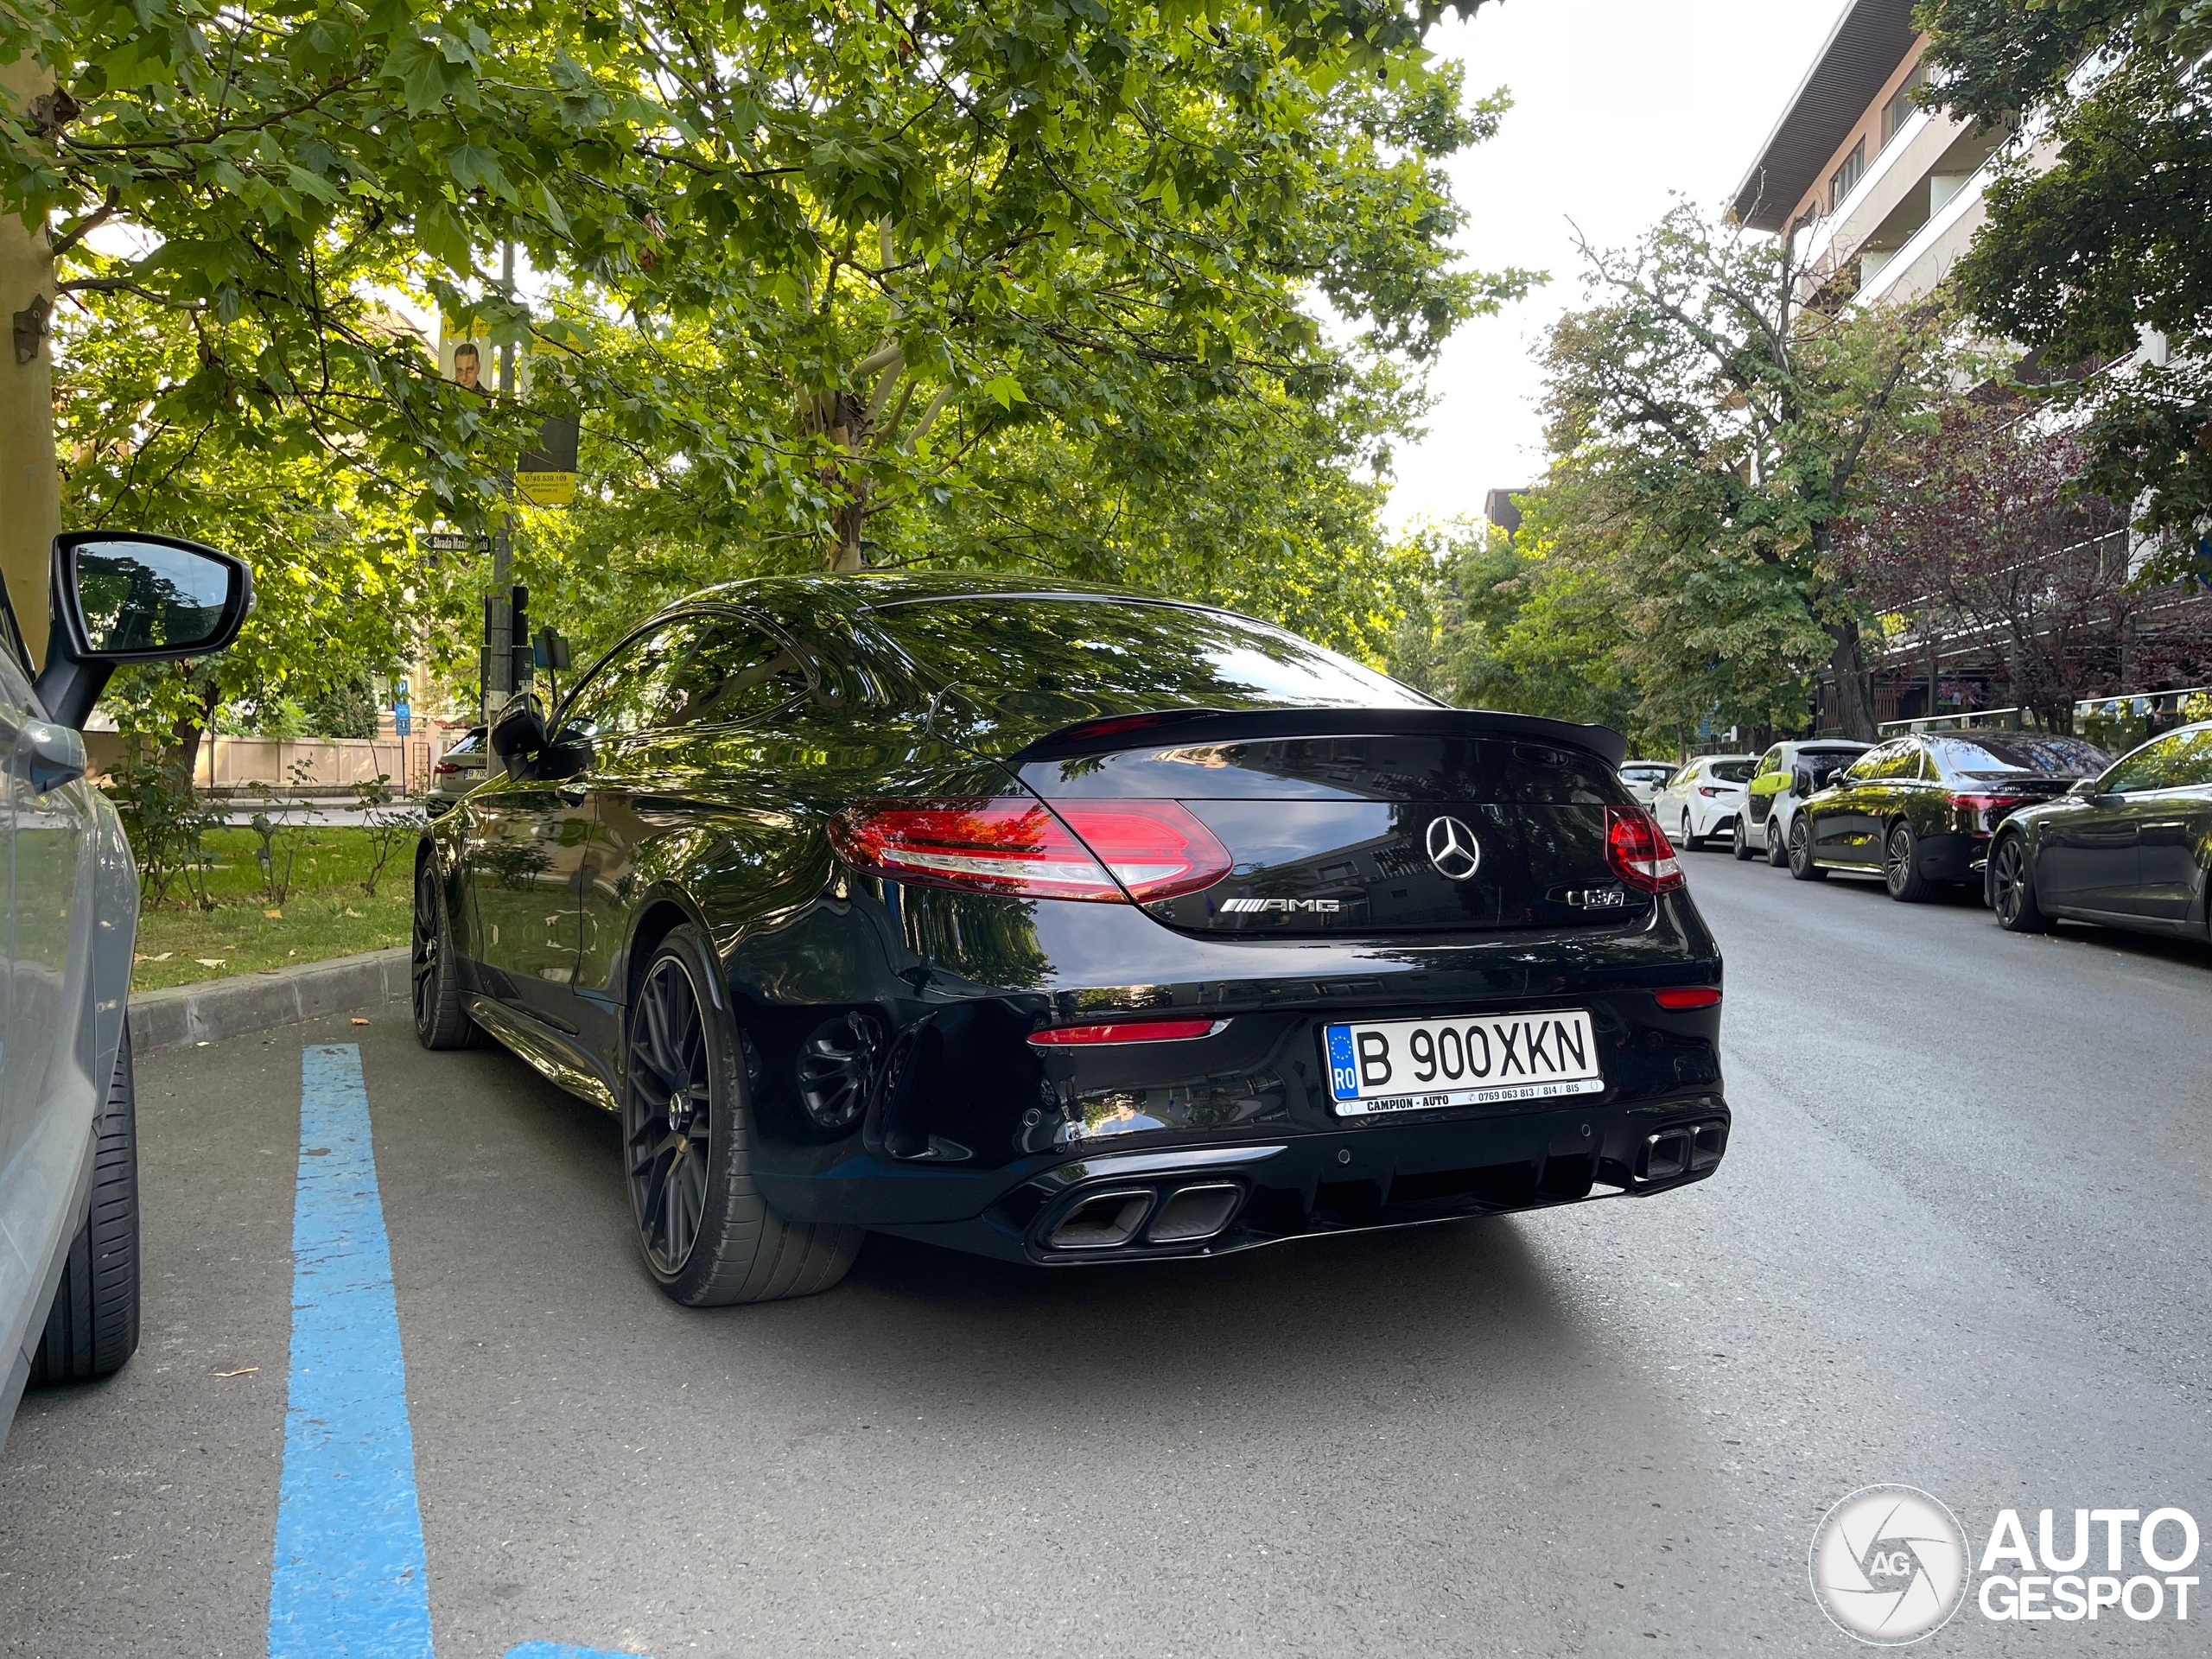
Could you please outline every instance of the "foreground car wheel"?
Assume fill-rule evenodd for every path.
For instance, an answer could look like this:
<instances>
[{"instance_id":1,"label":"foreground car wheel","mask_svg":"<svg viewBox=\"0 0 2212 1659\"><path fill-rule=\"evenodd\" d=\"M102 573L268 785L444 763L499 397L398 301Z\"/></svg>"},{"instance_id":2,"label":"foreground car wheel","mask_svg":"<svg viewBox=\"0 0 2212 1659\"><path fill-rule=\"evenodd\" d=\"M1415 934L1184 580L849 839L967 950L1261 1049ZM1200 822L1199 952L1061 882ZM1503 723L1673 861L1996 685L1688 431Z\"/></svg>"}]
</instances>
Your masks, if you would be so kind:
<instances>
[{"instance_id":1,"label":"foreground car wheel","mask_svg":"<svg viewBox=\"0 0 2212 1659\"><path fill-rule=\"evenodd\" d=\"M1916 836L1909 823L1900 823L1893 826L1885 843L1884 868L1885 886L1891 897L1898 902L1922 903L1932 896L1934 884L1923 874L1918 856Z\"/></svg>"},{"instance_id":2,"label":"foreground car wheel","mask_svg":"<svg viewBox=\"0 0 2212 1659\"><path fill-rule=\"evenodd\" d=\"M71 1244L29 1379L33 1385L80 1382L110 1376L123 1366L138 1346L140 1326L140 1267L134 1074L127 1020L105 1111L99 1121L90 1213Z\"/></svg>"},{"instance_id":3,"label":"foreground car wheel","mask_svg":"<svg viewBox=\"0 0 2212 1659\"><path fill-rule=\"evenodd\" d=\"M2014 932L2043 932L2051 931L2053 921L2041 911L2035 894L2032 873L2021 836L2016 834L2002 837L1991 856L1991 872L1993 906L2001 926Z\"/></svg>"},{"instance_id":4,"label":"foreground car wheel","mask_svg":"<svg viewBox=\"0 0 2212 1659\"><path fill-rule=\"evenodd\" d=\"M1809 881L1825 879L1827 872L1815 863L1811 851L1809 824L1802 814L1792 823L1788 838L1787 860L1789 871L1795 880Z\"/></svg>"},{"instance_id":5,"label":"foreground car wheel","mask_svg":"<svg viewBox=\"0 0 2212 1659\"><path fill-rule=\"evenodd\" d=\"M633 1216L648 1268L673 1300L694 1307L754 1302L816 1294L841 1281L857 1253L862 1230L829 1224L787 1223L769 1213L750 1176L753 1135L741 1046L719 995L715 965L696 930L685 925L672 931L648 963L628 1016L623 1106L623 1142Z\"/></svg>"},{"instance_id":6,"label":"foreground car wheel","mask_svg":"<svg viewBox=\"0 0 2212 1659\"><path fill-rule=\"evenodd\" d=\"M434 863L425 858L416 871L411 943L411 990L414 1020L419 1040L425 1048L437 1050L477 1047L484 1044L484 1033L465 1010L458 971L454 960L442 890Z\"/></svg>"}]
</instances>

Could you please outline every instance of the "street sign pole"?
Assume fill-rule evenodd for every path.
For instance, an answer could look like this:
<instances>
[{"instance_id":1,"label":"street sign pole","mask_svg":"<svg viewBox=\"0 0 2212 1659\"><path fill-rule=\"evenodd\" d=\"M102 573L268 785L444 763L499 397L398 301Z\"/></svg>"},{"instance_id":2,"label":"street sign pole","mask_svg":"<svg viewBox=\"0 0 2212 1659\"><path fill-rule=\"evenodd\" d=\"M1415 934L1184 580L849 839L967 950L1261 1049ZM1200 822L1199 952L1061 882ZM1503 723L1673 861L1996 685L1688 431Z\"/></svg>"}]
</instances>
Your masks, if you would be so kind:
<instances>
[{"instance_id":1,"label":"street sign pole","mask_svg":"<svg viewBox=\"0 0 2212 1659\"><path fill-rule=\"evenodd\" d=\"M508 510L495 532L493 551L492 592L486 606L486 651L483 688L484 717L486 726L513 692L512 620L508 601L512 581L512 470L502 471L501 493ZM515 347L512 340L499 347L499 390L502 398L512 398L515 389ZM512 301L515 277L515 250L511 241L502 245L502 296Z\"/></svg>"}]
</instances>

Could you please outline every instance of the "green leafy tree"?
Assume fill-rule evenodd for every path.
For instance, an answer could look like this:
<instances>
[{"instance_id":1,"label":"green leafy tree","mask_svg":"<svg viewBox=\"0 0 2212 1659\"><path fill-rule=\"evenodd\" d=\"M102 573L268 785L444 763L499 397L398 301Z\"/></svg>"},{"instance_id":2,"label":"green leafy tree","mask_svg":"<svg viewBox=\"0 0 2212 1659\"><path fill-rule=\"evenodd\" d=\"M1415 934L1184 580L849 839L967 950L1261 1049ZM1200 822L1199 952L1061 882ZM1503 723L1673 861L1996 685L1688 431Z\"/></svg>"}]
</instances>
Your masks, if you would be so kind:
<instances>
[{"instance_id":1,"label":"green leafy tree","mask_svg":"<svg viewBox=\"0 0 2212 1659\"><path fill-rule=\"evenodd\" d=\"M1866 741L1876 734L1865 636L1872 613L1841 571L1837 537L1862 486L1869 443L1915 412L1952 366L1934 306L1834 315L1800 302L1805 286L1785 238L1751 238L1713 229L1684 205L1625 251L1586 251L1593 303L1561 319L1544 348L1556 537L1575 563L1614 572L1646 716L1656 722L1689 722L1713 713L1759 726L1777 722L1807 674L1825 662L1837 688L1845 731Z\"/></svg>"},{"instance_id":2,"label":"green leafy tree","mask_svg":"<svg viewBox=\"0 0 2212 1659\"><path fill-rule=\"evenodd\" d=\"M543 408L588 407L619 436L662 442L712 483L821 537L834 563L857 563L873 505L929 474L932 431L956 403L1008 411L1101 372L1222 384L1300 364L1316 343L1301 298L1318 292L1387 349L1415 353L1519 282L1461 270L1449 247L1458 219L1433 162L1484 130L1418 45L1427 22L1480 0L1282 0L1258 7L1026 0L1007 7L730 8L695 0L630 0L613 9L501 3L55 0L0 8L0 59L35 57L54 84L0 114L0 204L46 234L65 296L131 296L186 316L202 337L202 372L170 394L182 416L227 417L257 402L292 410L332 458L411 479L420 510L472 525L499 509L492 480L528 440ZM389 327L378 295L410 288L503 341L536 334L541 408L507 408L439 381L417 340ZM737 411L658 404L636 357L592 354L585 314L645 330L697 320L729 336L750 392ZM500 245L518 244L534 269L579 285L584 313L530 315L495 275ZM101 227L138 232L132 253L92 253Z\"/></svg>"},{"instance_id":3,"label":"green leafy tree","mask_svg":"<svg viewBox=\"0 0 2212 1659\"><path fill-rule=\"evenodd\" d=\"M2052 397L2082 416L2085 486L2119 502L2139 504L2139 527L2163 537L2169 574L2193 558L2196 543L2212 525L2212 7L2201 0L1927 0L1920 10L1941 74L1929 97L1958 114L1988 120L2026 111L2033 150L2024 148L1987 191L1988 220L1954 276L1961 302L1986 328L2032 349ZM2145 329L2164 335L2167 351L2128 372L2075 373L2135 353Z\"/></svg>"}]
</instances>

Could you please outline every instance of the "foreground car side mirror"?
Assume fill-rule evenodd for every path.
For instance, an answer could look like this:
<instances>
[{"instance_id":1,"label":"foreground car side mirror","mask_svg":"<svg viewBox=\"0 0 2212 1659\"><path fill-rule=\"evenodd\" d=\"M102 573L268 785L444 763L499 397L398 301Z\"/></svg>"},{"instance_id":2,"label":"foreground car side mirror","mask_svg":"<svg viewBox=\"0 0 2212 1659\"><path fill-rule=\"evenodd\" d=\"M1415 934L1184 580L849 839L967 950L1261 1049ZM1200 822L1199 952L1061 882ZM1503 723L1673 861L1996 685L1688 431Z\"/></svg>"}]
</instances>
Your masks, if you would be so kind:
<instances>
[{"instance_id":1,"label":"foreground car side mirror","mask_svg":"<svg viewBox=\"0 0 2212 1659\"><path fill-rule=\"evenodd\" d=\"M509 703L494 720L488 734L489 747L508 772L518 777L526 775L531 763L546 747L547 735L543 716L535 696L524 692Z\"/></svg>"},{"instance_id":2,"label":"foreground car side mirror","mask_svg":"<svg viewBox=\"0 0 2212 1659\"><path fill-rule=\"evenodd\" d=\"M143 532L68 532L54 538L51 571L52 626L46 660L34 688L55 724L79 732L118 664L195 658L221 651L234 640L254 603L251 572L243 561L194 542Z\"/></svg>"},{"instance_id":3,"label":"foreground car side mirror","mask_svg":"<svg viewBox=\"0 0 2212 1659\"><path fill-rule=\"evenodd\" d=\"M2101 793L2098 779L2086 778L2075 781L2067 792L2073 798L2094 799Z\"/></svg>"},{"instance_id":4,"label":"foreground car side mirror","mask_svg":"<svg viewBox=\"0 0 2212 1659\"><path fill-rule=\"evenodd\" d=\"M1792 780L1792 791L1799 796L1808 796L1815 791L1815 785L1812 772L1808 768L1799 768L1795 771Z\"/></svg>"}]
</instances>

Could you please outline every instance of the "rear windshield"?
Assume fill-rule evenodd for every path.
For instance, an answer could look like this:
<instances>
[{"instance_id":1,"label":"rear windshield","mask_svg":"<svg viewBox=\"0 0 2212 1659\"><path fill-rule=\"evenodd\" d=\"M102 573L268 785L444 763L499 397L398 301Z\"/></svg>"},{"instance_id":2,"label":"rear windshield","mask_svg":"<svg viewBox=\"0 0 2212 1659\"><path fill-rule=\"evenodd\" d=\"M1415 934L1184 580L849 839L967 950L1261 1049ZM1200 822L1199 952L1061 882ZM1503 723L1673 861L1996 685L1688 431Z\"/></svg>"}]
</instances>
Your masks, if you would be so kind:
<instances>
[{"instance_id":1,"label":"rear windshield","mask_svg":"<svg viewBox=\"0 0 2212 1659\"><path fill-rule=\"evenodd\" d=\"M908 654L939 681L979 690L1065 692L1079 696L1172 697L1198 705L1370 708L1440 706L1431 699L1354 661L1262 623L1224 613L1119 600L980 595L886 606L874 615Z\"/></svg>"},{"instance_id":2,"label":"rear windshield","mask_svg":"<svg viewBox=\"0 0 2212 1659\"><path fill-rule=\"evenodd\" d=\"M1993 779L2024 773L2072 778L2092 776L2111 764L2111 757L2094 745L2077 738L2026 733L2007 733L1964 737L1929 738L1928 746L1945 773L1978 779Z\"/></svg>"},{"instance_id":3,"label":"rear windshield","mask_svg":"<svg viewBox=\"0 0 2212 1659\"><path fill-rule=\"evenodd\" d=\"M1620 777L1640 782L1663 781L1672 777L1675 768L1663 766L1641 766L1630 764L1620 767Z\"/></svg>"},{"instance_id":4,"label":"rear windshield","mask_svg":"<svg viewBox=\"0 0 2212 1659\"><path fill-rule=\"evenodd\" d=\"M1753 774L1755 761L1745 760L1718 761L1711 764L1708 769L1710 776L1720 781L1731 783L1746 782Z\"/></svg>"}]
</instances>

